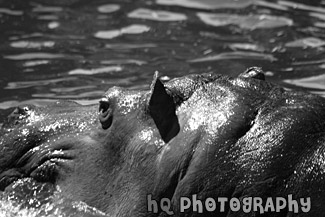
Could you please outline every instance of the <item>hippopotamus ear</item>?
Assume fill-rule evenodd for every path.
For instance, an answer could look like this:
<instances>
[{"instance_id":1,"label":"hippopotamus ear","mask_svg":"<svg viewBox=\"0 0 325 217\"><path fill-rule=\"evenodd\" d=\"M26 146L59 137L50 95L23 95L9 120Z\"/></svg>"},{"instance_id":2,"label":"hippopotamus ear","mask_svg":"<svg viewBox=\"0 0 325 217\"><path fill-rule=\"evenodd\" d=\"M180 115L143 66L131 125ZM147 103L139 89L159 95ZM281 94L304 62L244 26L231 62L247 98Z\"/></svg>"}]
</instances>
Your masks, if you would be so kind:
<instances>
[{"instance_id":1,"label":"hippopotamus ear","mask_svg":"<svg viewBox=\"0 0 325 217\"><path fill-rule=\"evenodd\" d=\"M265 76L263 70L259 67L251 67L249 68L238 76L238 77L247 78L252 78L260 80L265 80Z\"/></svg>"},{"instance_id":2,"label":"hippopotamus ear","mask_svg":"<svg viewBox=\"0 0 325 217\"><path fill-rule=\"evenodd\" d=\"M178 119L176 115L176 106L172 97L167 93L163 83L159 80L158 76L158 72L155 72L154 78L151 87L151 93L149 103L149 113L153 119L158 129L162 139L167 143L169 141L175 136L176 136L180 129Z\"/></svg>"}]
</instances>

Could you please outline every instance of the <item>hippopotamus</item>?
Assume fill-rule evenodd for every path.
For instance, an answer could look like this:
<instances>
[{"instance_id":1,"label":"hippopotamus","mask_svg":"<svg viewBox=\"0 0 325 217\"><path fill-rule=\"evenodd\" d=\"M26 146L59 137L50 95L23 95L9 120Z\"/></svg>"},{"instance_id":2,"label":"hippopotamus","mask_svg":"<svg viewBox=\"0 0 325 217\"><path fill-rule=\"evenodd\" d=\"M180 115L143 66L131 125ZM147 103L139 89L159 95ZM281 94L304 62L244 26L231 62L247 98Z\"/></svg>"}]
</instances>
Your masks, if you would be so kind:
<instances>
[{"instance_id":1,"label":"hippopotamus","mask_svg":"<svg viewBox=\"0 0 325 217\"><path fill-rule=\"evenodd\" d=\"M30 105L16 107L4 122L0 133L0 190L5 192L14 189L13 185L22 180L32 180L40 184L46 183L60 188L62 195L74 200L83 202L98 209L108 216L283 216L323 216L325 212L325 148L325 98L301 91L288 90L266 81L262 69L253 67L235 77L216 74L195 74L173 79L163 83L156 72L150 89L140 91L117 87L110 88L97 105L83 106L74 102L60 101L45 107L38 107Z\"/></svg>"}]
</instances>

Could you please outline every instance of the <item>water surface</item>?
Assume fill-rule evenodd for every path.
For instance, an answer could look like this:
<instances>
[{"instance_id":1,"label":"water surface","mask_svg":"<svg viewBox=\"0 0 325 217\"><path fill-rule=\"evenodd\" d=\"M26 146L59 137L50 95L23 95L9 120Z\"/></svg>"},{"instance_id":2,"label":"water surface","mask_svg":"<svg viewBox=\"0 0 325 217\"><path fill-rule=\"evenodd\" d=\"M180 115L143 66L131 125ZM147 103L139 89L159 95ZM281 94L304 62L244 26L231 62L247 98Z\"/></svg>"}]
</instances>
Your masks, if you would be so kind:
<instances>
[{"instance_id":1,"label":"water surface","mask_svg":"<svg viewBox=\"0 0 325 217\"><path fill-rule=\"evenodd\" d=\"M192 73L214 72L234 76L251 66L261 66L267 73L267 79L290 88L305 89L324 96L324 46L325 10L323 1L312 1L308 3L288 1L258 1L250 0L232 1L220 0L216 1L208 0L201 1L189 0L106 1L100 0L92 1L70 0L52 1L42 0L30 1L17 0L13 1L0 1L0 38L2 42L0 46L0 65L1 69L0 88L0 110L23 103L45 104L50 101L61 99L79 100L84 103L96 101L110 86L117 85L136 89L147 88L156 69L167 79Z\"/></svg>"}]
</instances>

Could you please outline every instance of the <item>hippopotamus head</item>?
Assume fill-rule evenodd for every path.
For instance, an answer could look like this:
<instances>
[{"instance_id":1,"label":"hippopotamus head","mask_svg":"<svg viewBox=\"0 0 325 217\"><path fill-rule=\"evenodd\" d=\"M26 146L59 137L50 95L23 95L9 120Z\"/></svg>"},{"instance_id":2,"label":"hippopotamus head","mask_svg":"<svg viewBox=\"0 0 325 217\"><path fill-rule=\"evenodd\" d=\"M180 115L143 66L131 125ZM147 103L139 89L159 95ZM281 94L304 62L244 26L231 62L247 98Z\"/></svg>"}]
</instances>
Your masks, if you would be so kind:
<instances>
[{"instance_id":1,"label":"hippopotamus head","mask_svg":"<svg viewBox=\"0 0 325 217\"><path fill-rule=\"evenodd\" d=\"M207 198L232 197L242 198L252 196L261 198L291 195L298 197L312 197L314 206L318 207L314 213L322 211L321 203L325 198L325 191L321 191L324 182L322 176L324 169L323 134L325 126L324 98L301 92L289 91L265 81L262 71L258 68L251 68L235 78L214 74L192 75L174 79L164 84L155 76L149 91L133 91L117 87L108 90L97 106L84 106L69 102L60 102L45 108L39 108L28 106L17 109L10 115L1 132L0 148L0 189L9 191L17 180L28 177L39 182L47 182L59 187L63 196L82 201L103 211L112 216L161 216L173 214L177 216L215 215L226 216L243 216L240 211L235 213L226 205L224 210L216 209L210 212L203 208L203 213L191 209L181 210L182 197L195 197L203 201ZM285 217L291 210L286 207L278 212ZM165 205L161 205L159 201L164 201Z\"/></svg>"}]
</instances>

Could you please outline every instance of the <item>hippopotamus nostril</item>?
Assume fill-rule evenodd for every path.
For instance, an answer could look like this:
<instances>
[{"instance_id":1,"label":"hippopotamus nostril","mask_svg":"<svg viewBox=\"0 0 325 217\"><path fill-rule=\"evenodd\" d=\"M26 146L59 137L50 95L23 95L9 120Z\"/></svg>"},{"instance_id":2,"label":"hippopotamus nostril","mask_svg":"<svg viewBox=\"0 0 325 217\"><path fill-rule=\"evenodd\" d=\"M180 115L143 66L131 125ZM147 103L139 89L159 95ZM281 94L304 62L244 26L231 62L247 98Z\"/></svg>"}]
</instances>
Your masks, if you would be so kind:
<instances>
[{"instance_id":1,"label":"hippopotamus nostril","mask_svg":"<svg viewBox=\"0 0 325 217\"><path fill-rule=\"evenodd\" d=\"M110 104L107 98L104 98L100 100L99 105L99 119L103 129L107 129L111 126L112 122L112 111L110 107Z\"/></svg>"}]
</instances>

